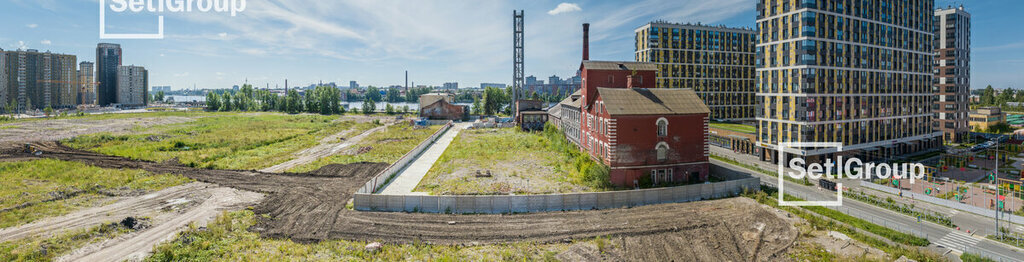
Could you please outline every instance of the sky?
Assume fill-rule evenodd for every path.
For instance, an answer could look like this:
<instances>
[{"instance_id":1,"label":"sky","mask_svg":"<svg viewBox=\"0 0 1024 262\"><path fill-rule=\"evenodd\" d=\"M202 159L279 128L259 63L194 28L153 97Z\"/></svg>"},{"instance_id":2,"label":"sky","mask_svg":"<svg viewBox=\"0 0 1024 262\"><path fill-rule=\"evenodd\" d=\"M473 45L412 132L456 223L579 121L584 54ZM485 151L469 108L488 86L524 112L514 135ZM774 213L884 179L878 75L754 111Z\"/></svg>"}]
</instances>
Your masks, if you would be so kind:
<instances>
[{"instance_id":1,"label":"sky","mask_svg":"<svg viewBox=\"0 0 1024 262\"><path fill-rule=\"evenodd\" d=\"M350 80L365 86L404 85L404 72L408 69L410 81L418 85L441 85L446 82L459 82L460 87L474 87L482 83L512 83L512 10L525 10L525 73L545 80L552 75L567 77L575 74L581 58L581 23L591 22L591 60L634 60L634 29L652 21L689 22L736 27L754 27L754 0L674 0L606 1L417 0L247 0L243 11L233 16L227 12L200 12L197 7L191 12L113 12L114 0L106 0L106 33L151 33L157 30L157 15L165 16L164 39L128 40L99 38L99 0L0 0L0 49L32 49L77 55L79 61L95 61L95 46L101 42L119 43L123 49L123 65L142 65L150 70L150 86L170 85L174 90L188 88L227 88L247 81L259 87L283 87L286 78L291 86L304 86L322 81L347 85ZM973 17L972 88L983 88L987 85L1021 88L1024 83L1024 19L1024 0L936 0L936 7L964 4ZM244 0L214 0L219 3L240 2ZM157 4L166 0L140 0Z\"/></svg>"}]
</instances>

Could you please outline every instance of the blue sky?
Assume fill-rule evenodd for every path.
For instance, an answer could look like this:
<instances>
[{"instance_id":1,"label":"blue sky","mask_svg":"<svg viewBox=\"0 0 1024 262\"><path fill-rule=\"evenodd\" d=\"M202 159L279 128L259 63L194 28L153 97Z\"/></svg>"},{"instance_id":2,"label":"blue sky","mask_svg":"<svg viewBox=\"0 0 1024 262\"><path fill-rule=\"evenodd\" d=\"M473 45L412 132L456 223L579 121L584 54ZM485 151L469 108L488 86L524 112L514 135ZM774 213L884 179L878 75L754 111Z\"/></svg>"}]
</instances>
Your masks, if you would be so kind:
<instances>
[{"instance_id":1,"label":"blue sky","mask_svg":"<svg viewBox=\"0 0 1024 262\"><path fill-rule=\"evenodd\" d=\"M677 22L697 22L752 28L754 21L754 0L546 1L428 0L318 0L247 0L245 11L235 16L222 13L165 13L165 40L99 40L99 0L0 0L0 49L30 48L78 55L79 61L94 61L96 42L122 43L125 64L144 65L150 70L150 85L170 85L174 88L224 88L248 80L258 86L283 86L286 77L291 85L307 85L321 80L346 85L351 80L359 81L361 85L380 85L403 84L404 70L410 70L410 80L418 84L437 85L455 80L464 87L486 82L511 83L511 9L524 9L526 13L526 74L545 78L553 74L565 77L575 73L581 56L581 23L591 22L591 58L597 60L633 60L633 29L650 21L660 19ZM973 89L988 86L1021 88L1024 78L1024 21L1019 12L1024 9L1024 0L967 0L954 3L964 3L973 17ZM107 33L147 33L156 28L156 14L114 13L107 11ZM938 0L935 6L945 6L955 1Z\"/></svg>"}]
</instances>

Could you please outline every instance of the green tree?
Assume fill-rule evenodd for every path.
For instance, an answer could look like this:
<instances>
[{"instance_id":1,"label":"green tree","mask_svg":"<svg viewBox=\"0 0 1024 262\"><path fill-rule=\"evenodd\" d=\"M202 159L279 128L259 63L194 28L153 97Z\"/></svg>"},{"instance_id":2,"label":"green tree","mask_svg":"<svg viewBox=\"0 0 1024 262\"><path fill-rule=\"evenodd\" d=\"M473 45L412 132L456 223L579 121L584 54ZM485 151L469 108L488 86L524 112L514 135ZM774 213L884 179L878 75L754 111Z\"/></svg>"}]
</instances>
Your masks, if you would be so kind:
<instances>
[{"instance_id":1,"label":"green tree","mask_svg":"<svg viewBox=\"0 0 1024 262\"><path fill-rule=\"evenodd\" d=\"M289 90L285 104L286 111L289 113L294 114L298 113L302 111L302 99L296 90L292 89L293 90Z\"/></svg>"},{"instance_id":2,"label":"green tree","mask_svg":"<svg viewBox=\"0 0 1024 262\"><path fill-rule=\"evenodd\" d=\"M371 98L367 97L364 101L362 107L362 112L365 114L371 114L376 111L376 105L374 101Z\"/></svg>"},{"instance_id":3,"label":"green tree","mask_svg":"<svg viewBox=\"0 0 1024 262\"><path fill-rule=\"evenodd\" d=\"M988 85L983 91L979 101L981 105L994 105L995 103L995 92L994 88L990 85Z\"/></svg>"},{"instance_id":4,"label":"green tree","mask_svg":"<svg viewBox=\"0 0 1024 262\"><path fill-rule=\"evenodd\" d=\"M44 111L46 117L48 117L52 115L54 110L52 107L48 106L46 107L45 107L43 111Z\"/></svg>"},{"instance_id":5,"label":"green tree","mask_svg":"<svg viewBox=\"0 0 1024 262\"><path fill-rule=\"evenodd\" d=\"M395 108L390 104L386 104L385 110L386 114L391 115L395 114Z\"/></svg>"},{"instance_id":6,"label":"green tree","mask_svg":"<svg viewBox=\"0 0 1024 262\"><path fill-rule=\"evenodd\" d=\"M232 111L235 109L234 106L231 93L226 92L221 95L222 98L221 107L220 106L221 111Z\"/></svg>"},{"instance_id":7,"label":"green tree","mask_svg":"<svg viewBox=\"0 0 1024 262\"><path fill-rule=\"evenodd\" d=\"M207 111L218 111L220 106L220 98L216 93L211 91L207 93L206 99Z\"/></svg>"},{"instance_id":8,"label":"green tree","mask_svg":"<svg viewBox=\"0 0 1024 262\"><path fill-rule=\"evenodd\" d=\"M371 100L375 102L381 102L382 98L379 89L373 86L371 86L367 88L365 96Z\"/></svg>"},{"instance_id":9,"label":"green tree","mask_svg":"<svg viewBox=\"0 0 1024 262\"><path fill-rule=\"evenodd\" d=\"M158 91L158 92L154 94L153 100L155 101L164 102L165 97L165 93L162 91Z\"/></svg>"},{"instance_id":10,"label":"green tree","mask_svg":"<svg viewBox=\"0 0 1024 262\"><path fill-rule=\"evenodd\" d=\"M407 105L403 105L401 110L403 114L405 114L409 113L409 106Z\"/></svg>"},{"instance_id":11,"label":"green tree","mask_svg":"<svg viewBox=\"0 0 1024 262\"><path fill-rule=\"evenodd\" d=\"M482 110L482 104L481 99L477 98L474 98L473 101L472 107L472 111L474 115L480 115L483 113Z\"/></svg>"}]
</instances>

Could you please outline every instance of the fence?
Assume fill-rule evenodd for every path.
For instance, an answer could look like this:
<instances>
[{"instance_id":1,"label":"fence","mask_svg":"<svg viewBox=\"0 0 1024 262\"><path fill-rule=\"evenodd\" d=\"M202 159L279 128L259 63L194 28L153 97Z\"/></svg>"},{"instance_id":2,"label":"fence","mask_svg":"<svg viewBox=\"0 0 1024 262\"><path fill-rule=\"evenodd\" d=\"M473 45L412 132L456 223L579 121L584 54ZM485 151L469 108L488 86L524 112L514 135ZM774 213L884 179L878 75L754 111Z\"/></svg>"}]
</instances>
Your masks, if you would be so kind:
<instances>
[{"instance_id":1,"label":"fence","mask_svg":"<svg viewBox=\"0 0 1024 262\"><path fill-rule=\"evenodd\" d=\"M915 199L938 205L944 206L958 210L976 214L991 218L995 218L994 210L990 210L983 208L947 200L913 192L905 191L902 193L906 196L911 196ZM860 184L865 187L892 194L899 194L899 190L889 187L862 180ZM1024 217L1017 216L1006 212L1005 214L1001 215L1001 219L1006 219L1017 224L1024 224Z\"/></svg>"},{"instance_id":2,"label":"fence","mask_svg":"<svg viewBox=\"0 0 1024 262\"><path fill-rule=\"evenodd\" d=\"M746 178L714 183L689 185L674 187L621 191L536 195L466 196L424 196L402 195L381 195L362 192L356 193L353 201L356 210L365 211L444 213L520 213L554 211L590 210L629 207L654 204L687 202L735 196L746 190L752 191L759 190L759 179L747 176Z\"/></svg>"},{"instance_id":3,"label":"fence","mask_svg":"<svg viewBox=\"0 0 1024 262\"><path fill-rule=\"evenodd\" d=\"M406 166L417 157L443 134L455 124L451 121L447 121L447 123L437 131L397 161L376 175L356 192L366 194L375 192L385 185Z\"/></svg>"}]
</instances>

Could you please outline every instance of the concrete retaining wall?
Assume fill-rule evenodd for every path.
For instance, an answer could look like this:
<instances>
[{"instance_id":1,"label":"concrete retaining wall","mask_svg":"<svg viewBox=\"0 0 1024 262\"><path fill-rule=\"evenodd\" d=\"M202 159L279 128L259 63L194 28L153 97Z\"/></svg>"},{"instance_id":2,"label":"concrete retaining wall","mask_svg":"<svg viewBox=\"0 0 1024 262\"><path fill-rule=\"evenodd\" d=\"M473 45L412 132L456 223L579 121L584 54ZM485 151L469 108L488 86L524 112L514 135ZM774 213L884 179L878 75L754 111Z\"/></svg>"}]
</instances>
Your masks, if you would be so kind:
<instances>
[{"instance_id":1,"label":"concrete retaining wall","mask_svg":"<svg viewBox=\"0 0 1024 262\"><path fill-rule=\"evenodd\" d=\"M991 210L948 200L908 191L903 191L904 196L912 196L916 199L938 205L944 206L955 209L995 219L995 210ZM898 195L900 191L895 188L876 184L869 181L860 181L861 186L888 193ZM1024 224L1024 217L1018 216L1006 213L1001 215L1001 219L1007 219L1013 223Z\"/></svg>"},{"instance_id":2,"label":"concrete retaining wall","mask_svg":"<svg viewBox=\"0 0 1024 262\"><path fill-rule=\"evenodd\" d=\"M357 191L357 193L373 193L380 189L385 185L407 165L417 157L443 134L455 124L451 121L447 121L446 124L397 161L376 175Z\"/></svg>"},{"instance_id":3,"label":"concrete retaining wall","mask_svg":"<svg viewBox=\"0 0 1024 262\"><path fill-rule=\"evenodd\" d=\"M707 184L699 184L673 187L622 191L537 195L485 196L406 196L382 195L359 192L354 195L355 210L366 211L446 213L520 213L554 211L591 210L628 207L663 203L678 203L735 196L746 190L754 191L759 190L759 178L746 178Z\"/></svg>"}]
</instances>

